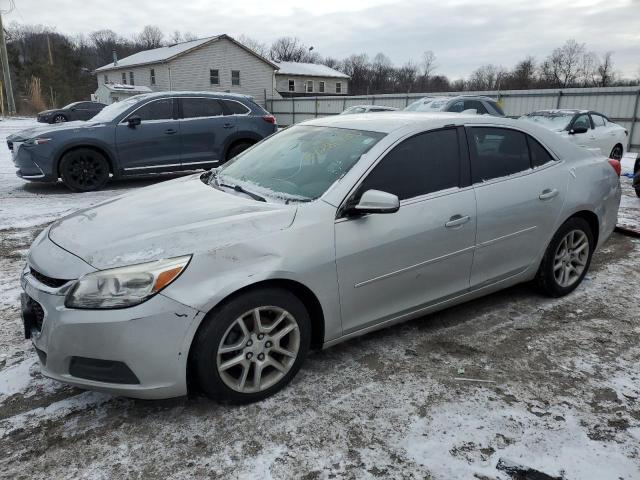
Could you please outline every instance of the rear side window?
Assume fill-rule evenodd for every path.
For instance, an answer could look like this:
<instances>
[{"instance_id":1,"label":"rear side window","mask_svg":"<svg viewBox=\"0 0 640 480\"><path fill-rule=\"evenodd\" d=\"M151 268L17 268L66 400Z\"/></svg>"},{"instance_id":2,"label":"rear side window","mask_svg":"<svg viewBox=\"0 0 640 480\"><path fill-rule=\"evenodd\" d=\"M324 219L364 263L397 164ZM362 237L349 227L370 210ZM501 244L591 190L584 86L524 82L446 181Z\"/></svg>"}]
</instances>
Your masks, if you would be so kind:
<instances>
[{"instance_id":1,"label":"rear side window","mask_svg":"<svg viewBox=\"0 0 640 480\"><path fill-rule=\"evenodd\" d=\"M531 158L531 164L533 168L538 167L550 162L554 160L546 149L537 141L530 136L527 136L527 140L529 147Z\"/></svg>"},{"instance_id":2,"label":"rear side window","mask_svg":"<svg viewBox=\"0 0 640 480\"><path fill-rule=\"evenodd\" d=\"M506 176L530 169L530 161L526 138L524 133L513 130L497 128L471 127L471 131L472 173L474 182L488 181L492 179Z\"/></svg>"},{"instance_id":3,"label":"rear side window","mask_svg":"<svg viewBox=\"0 0 640 480\"><path fill-rule=\"evenodd\" d=\"M224 103L227 108L232 115L235 114L245 114L249 113L250 110L244 105L239 102L223 100Z\"/></svg>"},{"instance_id":4,"label":"rear side window","mask_svg":"<svg viewBox=\"0 0 640 480\"><path fill-rule=\"evenodd\" d=\"M495 109L497 113L504 116L505 115L503 110L499 104L497 102L493 101L488 101L489 104Z\"/></svg>"},{"instance_id":5,"label":"rear side window","mask_svg":"<svg viewBox=\"0 0 640 480\"><path fill-rule=\"evenodd\" d=\"M173 118L173 98L166 98L153 101L145 105L133 113L133 116L139 116L143 121L156 120L165 120Z\"/></svg>"},{"instance_id":6,"label":"rear side window","mask_svg":"<svg viewBox=\"0 0 640 480\"><path fill-rule=\"evenodd\" d=\"M460 181L460 154L457 129L446 129L418 134L402 142L383 158L364 181L360 188L360 192L372 189L380 190L397 195L402 200L458 186Z\"/></svg>"},{"instance_id":7,"label":"rear side window","mask_svg":"<svg viewBox=\"0 0 640 480\"><path fill-rule=\"evenodd\" d=\"M211 117L223 115L222 107L218 100L207 98L181 98L182 106L182 110L183 118L188 118Z\"/></svg>"}]
</instances>

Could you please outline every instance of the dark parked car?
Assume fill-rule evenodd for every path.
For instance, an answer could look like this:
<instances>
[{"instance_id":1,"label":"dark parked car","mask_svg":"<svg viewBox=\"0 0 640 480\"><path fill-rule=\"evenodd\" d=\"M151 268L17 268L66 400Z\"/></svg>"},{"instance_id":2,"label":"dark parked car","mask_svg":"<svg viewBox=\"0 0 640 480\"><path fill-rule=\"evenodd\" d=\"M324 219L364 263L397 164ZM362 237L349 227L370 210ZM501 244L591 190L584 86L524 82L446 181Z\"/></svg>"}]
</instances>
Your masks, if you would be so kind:
<instances>
[{"instance_id":1,"label":"dark parked car","mask_svg":"<svg viewBox=\"0 0 640 480\"><path fill-rule=\"evenodd\" d=\"M118 177L126 175L200 169L218 166L277 130L276 119L246 95L203 92L163 92L138 95L106 107L89 122L70 122L63 125L35 127L9 136L7 141L19 177L33 181L56 182L59 178L73 191L89 191L101 188L111 176Z\"/></svg>"},{"instance_id":2,"label":"dark parked car","mask_svg":"<svg viewBox=\"0 0 640 480\"><path fill-rule=\"evenodd\" d=\"M90 101L81 101L72 103L62 108L43 111L38 113L37 118L38 122L51 124L79 120L88 120L92 118L103 109L106 105L98 102Z\"/></svg>"}]
</instances>

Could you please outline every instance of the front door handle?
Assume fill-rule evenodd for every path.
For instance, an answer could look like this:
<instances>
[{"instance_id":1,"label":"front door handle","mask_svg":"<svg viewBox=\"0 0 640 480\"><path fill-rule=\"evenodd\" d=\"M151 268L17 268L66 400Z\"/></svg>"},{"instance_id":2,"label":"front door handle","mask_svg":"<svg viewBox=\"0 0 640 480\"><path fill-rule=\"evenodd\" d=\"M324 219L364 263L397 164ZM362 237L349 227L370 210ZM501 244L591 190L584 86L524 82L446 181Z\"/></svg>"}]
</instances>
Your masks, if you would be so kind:
<instances>
[{"instance_id":1,"label":"front door handle","mask_svg":"<svg viewBox=\"0 0 640 480\"><path fill-rule=\"evenodd\" d=\"M459 215L453 215L447 223L445 223L445 227L450 228L454 228L459 227L465 224L470 221L470 216L466 215L465 216Z\"/></svg>"},{"instance_id":2,"label":"front door handle","mask_svg":"<svg viewBox=\"0 0 640 480\"><path fill-rule=\"evenodd\" d=\"M542 192L539 196L540 201L541 200L546 200L551 199L555 197L560 193L557 189L546 189L542 191Z\"/></svg>"},{"instance_id":3,"label":"front door handle","mask_svg":"<svg viewBox=\"0 0 640 480\"><path fill-rule=\"evenodd\" d=\"M177 130L175 129L170 128L170 129L165 130L164 134L173 134L177 133Z\"/></svg>"},{"instance_id":4,"label":"front door handle","mask_svg":"<svg viewBox=\"0 0 640 480\"><path fill-rule=\"evenodd\" d=\"M223 126L223 128L228 129L233 128L233 124L227 123L226 122Z\"/></svg>"}]
</instances>

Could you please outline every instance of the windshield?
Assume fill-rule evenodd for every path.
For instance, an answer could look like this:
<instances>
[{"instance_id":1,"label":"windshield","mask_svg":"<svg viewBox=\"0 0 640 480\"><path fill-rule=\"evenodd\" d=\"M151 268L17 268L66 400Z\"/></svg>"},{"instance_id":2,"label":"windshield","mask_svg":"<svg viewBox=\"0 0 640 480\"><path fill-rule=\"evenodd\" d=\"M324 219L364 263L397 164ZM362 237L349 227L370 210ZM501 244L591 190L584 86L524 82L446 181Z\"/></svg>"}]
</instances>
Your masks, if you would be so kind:
<instances>
[{"instance_id":1,"label":"windshield","mask_svg":"<svg viewBox=\"0 0 640 480\"><path fill-rule=\"evenodd\" d=\"M138 103L144 99L139 96L134 96L122 101L111 104L105 107L95 116L92 119L93 122L109 122L114 120L120 115L134 105Z\"/></svg>"},{"instance_id":2,"label":"windshield","mask_svg":"<svg viewBox=\"0 0 640 480\"><path fill-rule=\"evenodd\" d=\"M422 99L409 105L405 109L405 111L438 111L442 109L447 103L448 99L443 100L439 99L427 98L426 99Z\"/></svg>"},{"instance_id":3,"label":"windshield","mask_svg":"<svg viewBox=\"0 0 640 480\"><path fill-rule=\"evenodd\" d=\"M281 199L287 202L292 200L309 201L320 197L337 180L347 173L351 167L386 134L381 133L340 128L302 125L288 128L268 138L251 149L243 153L219 170L216 181L220 184L233 185L242 185L245 189L264 196Z\"/></svg>"},{"instance_id":4,"label":"windshield","mask_svg":"<svg viewBox=\"0 0 640 480\"><path fill-rule=\"evenodd\" d=\"M526 115L521 118L538 124L546 128L553 130L562 130L567 127L574 115L572 112L536 112Z\"/></svg>"}]
</instances>

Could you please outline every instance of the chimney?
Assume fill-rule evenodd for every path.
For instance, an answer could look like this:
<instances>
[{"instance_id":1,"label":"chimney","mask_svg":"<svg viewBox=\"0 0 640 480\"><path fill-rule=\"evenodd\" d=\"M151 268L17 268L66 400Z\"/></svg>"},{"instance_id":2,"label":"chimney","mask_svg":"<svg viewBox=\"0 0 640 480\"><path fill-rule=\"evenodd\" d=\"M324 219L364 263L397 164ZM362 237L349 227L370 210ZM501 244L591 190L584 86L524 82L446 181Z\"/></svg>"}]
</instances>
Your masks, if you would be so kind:
<instances>
[{"instance_id":1,"label":"chimney","mask_svg":"<svg viewBox=\"0 0 640 480\"><path fill-rule=\"evenodd\" d=\"M115 49L113 49L113 62L114 66L117 66L118 62L117 54Z\"/></svg>"}]
</instances>

